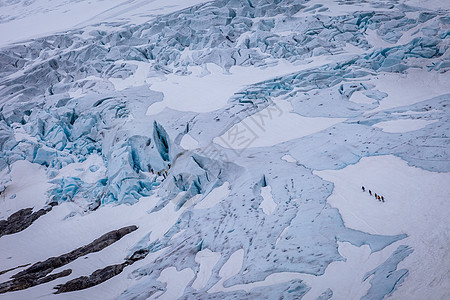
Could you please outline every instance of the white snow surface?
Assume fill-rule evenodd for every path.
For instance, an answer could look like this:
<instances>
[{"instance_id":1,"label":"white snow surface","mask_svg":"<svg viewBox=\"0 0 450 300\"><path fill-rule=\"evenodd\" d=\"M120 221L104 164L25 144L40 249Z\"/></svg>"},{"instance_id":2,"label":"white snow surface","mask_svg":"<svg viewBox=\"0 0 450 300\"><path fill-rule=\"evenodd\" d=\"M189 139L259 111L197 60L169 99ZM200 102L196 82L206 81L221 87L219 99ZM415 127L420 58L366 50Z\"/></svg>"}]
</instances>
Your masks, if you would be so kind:
<instances>
[{"instance_id":1,"label":"white snow surface","mask_svg":"<svg viewBox=\"0 0 450 300\"><path fill-rule=\"evenodd\" d=\"M244 257L244 251L243 249L239 249L232 254L228 260L222 267L219 272L219 275L221 278L212 288L207 291L210 293L226 290L225 288L224 290L223 282L235 275L239 272L242 266L242 261Z\"/></svg>"},{"instance_id":2,"label":"white snow surface","mask_svg":"<svg viewBox=\"0 0 450 300\"><path fill-rule=\"evenodd\" d=\"M104 22L119 21L124 22L141 23L160 14L169 13L189 6L208 1L202 0L186 0L182 1L174 0L156 1L158 0L107 0L81 0L71 1L65 0L56 2L49 0L32 0L28 1L1 1L0 8L0 47L10 44L24 41L27 39L35 38L68 30L85 28L89 29L88 25L95 25L91 29L97 29L97 24Z\"/></svg>"},{"instance_id":3,"label":"white snow surface","mask_svg":"<svg viewBox=\"0 0 450 300\"><path fill-rule=\"evenodd\" d=\"M446 91L450 80L450 74L447 72L443 74L438 74L430 72L424 73L417 69L410 69L407 73L401 74L391 74L385 73L373 79L369 80L369 82L375 84L379 90L388 94L388 95L373 112L417 103L426 99L441 95L442 91Z\"/></svg>"},{"instance_id":4,"label":"white snow surface","mask_svg":"<svg viewBox=\"0 0 450 300\"><path fill-rule=\"evenodd\" d=\"M382 129L382 130L386 132L397 133L412 131L417 130L423 128L428 125L433 123L437 121L430 120L410 119L399 119L401 120L396 120L381 122L377 124L374 125L374 127L378 127Z\"/></svg>"},{"instance_id":5,"label":"white snow surface","mask_svg":"<svg viewBox=\"0 0 450 300\"><path fill-rule=\"evenodd\" d=\"M2 258L2 269L8 269L20 265L24 265L32 261L43 261L49 257L54 257L85 245L107 232L125 226L135 224L140 227L135 233L143 233L151 231L151 238L154 239L162 236L176 221L182 211L174 214L172 204L162 210L149 215L148 211L156 205L157 197L149 197L132 206L106 206L94 214L70 216L74 209L78 209L75 204L69 203L56 207L46 219L39 219L33 225L33 230L25 230L19 235L9 235L1 238L0 243ZM99 252L90 254L79 258L73 262L54 271L61 271L67 267L74 270L69 279L89 274L105 265L121 263L123 259L123 254L130 250L142 237L138 234L131 234L114 243L114 247L109 247ZM74 294L66 294L62 296L66 299L75 299L95 297L107 299L118 297L122 291L134 283L127 278L129 272L125 272L107 282L107 286L96 291L84 290ZM24 291L11 293L8 297L12 299L30 299L39 295L51 298L60 298L52 293L54 284L66 282L68 278L63 278L55 282L31 288ZM152 256L147 256L146 260L138 262L138 266L152 260ZM12 273L6 273L0 276L0 280L6 280ZM33 191L33 183L23 190ZM34 229L41 233L36 239ZM34 177L34 182L40 183L39 177Z\"/></svg>"},{"instance_id":6,"label":"white snow surface","mask_svg":"<svg viewBox=\"0 0 450 300\"><path fill-rule=\"evenodd\" d=\"M261 196L263 197L263 201L260 206L264 212L264 213L268 215L272 214L276 207L276 204L273 199L271 192L271 186L261 187Z\"/></svg>"},{"instance_id":7,"label":"white snow surface","mask_svg":"<svg viewBox=\"0 0 450 300\"><path fill-rule=\"evenodd\" d=\"M149 299L164 299L166 300L177 299L182 296L185 288L189 282L194 276L192 269L187 268L181 271L177 271L175 267L171 267L162 271L161 275L158 279L158 281L167 283L167 292L162 292L159 294L157 293Z\"/></svg>"},{"instance_id":8,"label":"white snow surface","mask_svg":"<svg viewBox=\"0 0 450 300\"><path fill-rule=\"evenodd\" d=\"M198 141L197 141L189 134L185 134L182 139L180 143L180 146L187 150L193 150L197 148L198 148Z\"/></svg>"},{"instance_id":9,"label":"white snow surface","mask_svg":"<svg viewBox=\"0 0 450 300\"><path fill-rule=\"evenodd\" d=\"M35 211L40 209L46 202L46 193L50 186L47 182L40 181L39 178L45 177L45 168L27 161L16 161L11 167L10 178L11 176L11 183L1 195L0 198L0 218L5 219L14 212L15 212L24 207L33 207ZM6 177L5 172L2 172L2 179Z\"/></svg>"},{"instance_id":10,"label":"white snow surface","mask_svg":"<svg viewBox=\"0 0 450 300\"><path fill-rule=\"evenodd\" d=\"M147 111L147 115L154 115L160 113L163 109L168 108L181 111L206 112L214 111L219 109L226 105L231 96L248 85L262 81L281 75L319 65L326 61L322 56L305 64L297 65L282 61L277 63L273 66L267 66L263 68L233 66L228 73L221 68L214 64L206 64L202 67L189 67L188 71L193 73L188 76L184 76L175 74L169 74L162 78L149 78L145 81L151 84L151 89L157 91L164 93L164 101L156 103L150 106Z\"/></svg>"},{"instance_id":11,"label":"white snow surface","mask_svg":"<svg viewBox=\"0 0 450 300\"><path fill-rule=\"evenodd\" d=\"M200 269L197 275L197 279L193 282L192 287L198 290L204 288L212 274L212 270L220 258L220 253L215 253L208 249L200 250L196 255L195 259L200 265Z\"/></svg>"},{"instance_id":12,"label":"white snow surface","mask_svg":"<svg viewBox=\"0 0 450 300\"><path fill-rule=\"evenodd\" d=\"M450 155L448 146L450 94L450 1L401 0L394 3L363 1L306 1L296 14L283 10L285 2L260 17L243 17L247 12L230 6L251 4L237 1L222 8L209 0L59 0L0 0L0 70L0 224L20 209L31 208L36 212L58 196L75 193L18 233L0 235L0 274L0 285L30 265L80 248L108 232L133 224L139 228L101 251L85 255L49 273L72 269L71 275L26 289L0 294L0 299L193 299L200 296L221 299L284 297L318 300L330 288L333 299L450 299L450 205ZM146 256L99 285L70 293L54 294L56 286L114 264L120 264L136 250L147 250ZM377 273L362 281L366 274L386 263L402 244L412 248L413 252L389 267L408 272L397 282L389 282L390 273ZM374 12L372 16L389 19L356 26L353 17L364 11ZM75 43L56 47L55 33ZM169 172L164 177L153 174L152 168ZM204 8L191 12L188 7L204 3ZM384 196L383 203L367 192Z\"/></svg>"},{"instance_id":13,"label":"white snow surface","mask_svg":"<svg viewBox=\"0 0 450 300\"><path fill-rule=\"evenodd\" d=\"M411 281L406 281L392 297L394 299L423 299L430 295L440 300L449 297L450 283L447 279L450 266L449 252L441 250L448 248L448 242L450 238L450 226L447 221L450 217L450 210L447 203L450 192L450 173L434 173L410 166L404 161L397 157L389 155L363 158L359 163L336 171L318 171L314 173L327 180L333 182L335 187L333 193L328 200L331 205L338 208L346 226L352 228L376 234L389 234L408 233L408 238L397 243L406 243L413 246L414 252L402 262L399 267L410 269ZM380 202L368 194L369 189L374 193L385 196L385 203ZM366 187L366 192L362 192L361 186Z\"/></svg>"},{"instance_id":14,"label":"white snow surface","mask_svg":"<svg viewBox=\"0 0 450 300\"><path fill-rule=\"evenodd\" d=\"M207 196L202 199L202 201L195 205L196 210L197 209L207 209L213 207L221 201L225 199L230 193L229 184L230 183L226 182L224 184L218 187L213 189Z\"/></svg>"},{"instance_id":15,"label":"white snow surface","mask_svg":"<svg viewBox=\"0 0 450 300\"><path fill-rule=\"evenodd\" d=\"M255 114L244 119L230 129L221 136L214 139L214 142L226 148L237 149L272 146L278 144L294 139L302 137L321 131L345 120L344 118L307 117L291 112L292 106L287 102L275 102L275 107L269 107Z\"/></svg>"}]
</instances>

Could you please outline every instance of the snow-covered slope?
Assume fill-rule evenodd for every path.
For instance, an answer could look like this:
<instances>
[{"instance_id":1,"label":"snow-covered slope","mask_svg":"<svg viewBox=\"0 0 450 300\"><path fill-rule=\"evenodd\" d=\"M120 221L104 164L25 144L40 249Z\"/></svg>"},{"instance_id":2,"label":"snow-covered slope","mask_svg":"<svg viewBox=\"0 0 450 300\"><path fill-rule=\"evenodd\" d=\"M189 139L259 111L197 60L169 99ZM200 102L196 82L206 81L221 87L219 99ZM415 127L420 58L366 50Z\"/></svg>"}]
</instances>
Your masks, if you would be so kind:
<instances>
[{"instance_id":1,"label":"snow-covered slope","mask_svg":"<svg viewBox=\"0 0 450 300\"><path fill-rule=\"evenodd\" d=\"M136 1L60 1L57 6L45 0L19 1L0 2L0 80L0 294L7 299L276 299L443 299L450 298L449 253L450 133L450 5L445 1L302 1L296 0Z\"/></svg>"}]
</instances>

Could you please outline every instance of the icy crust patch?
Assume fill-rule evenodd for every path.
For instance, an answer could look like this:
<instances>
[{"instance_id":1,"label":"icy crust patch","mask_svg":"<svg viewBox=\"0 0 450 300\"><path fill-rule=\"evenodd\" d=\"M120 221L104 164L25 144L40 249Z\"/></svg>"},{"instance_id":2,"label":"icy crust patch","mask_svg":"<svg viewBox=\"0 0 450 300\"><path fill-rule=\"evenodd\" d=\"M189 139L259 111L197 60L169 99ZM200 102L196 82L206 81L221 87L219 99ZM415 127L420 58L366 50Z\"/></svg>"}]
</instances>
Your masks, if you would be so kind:
<instances>
[{"instance_id":1,"label":"icy crust patch","mask_svg":"<svg viewBox=\"0 0 450 300\"><path fill-rule=\"evenodd\" d=\"M381 265L386 269L395 271L399 262L406 257L402 255L397 255L395 260L386 261L386 257L393 251L390 248L376 253L371 252L368 246L357 247L345 242L338 242L339 252L346 260L332 262L327 268L324 274L320 276L291 272L275 273L267 277L262 281L255 282L247 284L240 284L221 289L222 292L230 292L242 290L248 292L257 287L261 287L284 283L294 280L300 280L310 288L308 292L302 299L309 300L326 299L330 299L332 295L339 299L359 299L367 295L370 289L370 295L374 292L383 292L379 285L371 290L371 285L367 277L372 278L373 273L369 273L368 271ZM389 291L401 282L396 279L392 280L387 275L383 283L383 288ZM377 280L383 279L382 271L378 273ZM405 248L410 252L410 248L402 246L400 249ZM405 274L405 269L397 273ZM386 292L386 294L392 294L392 292ZM217 284L214 288L218 289Z\"/></svg>"},{"instance_id":2,"label":"icy crust patch","mask_svg":"<svg viewBox=\"0 0 450 300\"><path fill-rule=\"evenodd\" d=\"M449 129L448 106L450 94L445 95L421 102L414 105L388 110L358 117L336 125L314 135L301 138L289 151L290 155L294 157L299 163L316 170L323 170L331 168L339 169L344 167L349 163L356 163L362 157L375 155L394 154L404 159L410 164L427 170L434 171L448 172L450 168L449 160L450 154L447 148L439 146L446 142L448 138L446 133ZM428 125L422 130L418 130L401 133L387 133L373 126L379 122L402 119L419 118L425 120L439 120ZM424 112L419 115L415 114L399 116L399 112L411 111Z\"/></svg>"},{"instance_id":3,"label":"icy crust patch","mask_svg":"<svg viewBox=\"0 0 450 300\"><path fill-rule=\"evenodd\" d=\"M370 281L371 287L365 296L360 299L381 299L387 295L390 296L397 287L399 285L403 282L408 274L408 270L404 269L397 270L397 265L404 259L414 251L409 247L402 245L382 264L373 270L369 272L364 276L363 281L367 280L369 277L373 276Z\"/></svg>"},{"instance_id":4,"label":"icy crust patch","mask_svg":"<svg viewBox=\"0 0 450 300\"><path fill-rule=\"evenodd\" d=\"M231 298L238 299L261 299L265 298L272 299L280 297L287 298L293 297L297 297L301 298L308 292L310 288L304 284L301 280L290 280L290 281L283 283L267 285L268 286L256 287L249 291L245 291L241 290L229 292L218 292L210 293L206 294L201 292L193 292L187 293L180 299L185 299L185 300L194 298L197 299L227 299Z\"/></svg>"}]
</instances>

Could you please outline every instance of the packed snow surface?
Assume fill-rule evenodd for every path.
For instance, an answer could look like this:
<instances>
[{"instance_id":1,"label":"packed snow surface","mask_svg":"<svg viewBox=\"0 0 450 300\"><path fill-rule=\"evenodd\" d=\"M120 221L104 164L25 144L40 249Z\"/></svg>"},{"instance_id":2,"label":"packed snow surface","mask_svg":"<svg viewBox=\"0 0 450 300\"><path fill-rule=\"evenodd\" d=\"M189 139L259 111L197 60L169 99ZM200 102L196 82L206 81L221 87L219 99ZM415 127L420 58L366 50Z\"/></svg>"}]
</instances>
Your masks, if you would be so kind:
<instances>
[{"instance_id":1,"label":"packed snow surface","mask_svg":"<svg viewBox=\"0 0 450 300\"><path fill-rule=\"evenodd\" d=\"M383 131L387 132L396 133L412 131L420 129L436 121L431 120L427 120L413 119L407 120L409 119L403 119L405 120L399 119L401 120L395 120L383 122L381 122L373 126L381 128Z\"/></svg>"},{"instance_id":2,"label":"packed snow surface","mask_svg":"<svg viewBox=\"0 0 450 300\"><path fill-rule=\"evenodd\" d=\"M0 258L0 296L9 299L450 299L449 261L450 129L450 6L448 1L387 0L383 1L258 0L80 1L17 0L0 2ZM134 228L108 244L98 238L122 228Z\"/></svg>"},{"instance_id":3,"label":"packed snow surface","mask_svg":"<svg viewBox=\"0 0 450 300\"><path fill-rule=\"evenodd\" d=\"M257 113L245 118L235 125L222 135L214 139L214 142L226 148L238 149L242 149L250 147L263 147L272 146L287 141L315 133L332 126L345 120L344 118L305 117L289 111L293 108L288 102L283 102L266 108Z\"/></svg>"}]
</instances>

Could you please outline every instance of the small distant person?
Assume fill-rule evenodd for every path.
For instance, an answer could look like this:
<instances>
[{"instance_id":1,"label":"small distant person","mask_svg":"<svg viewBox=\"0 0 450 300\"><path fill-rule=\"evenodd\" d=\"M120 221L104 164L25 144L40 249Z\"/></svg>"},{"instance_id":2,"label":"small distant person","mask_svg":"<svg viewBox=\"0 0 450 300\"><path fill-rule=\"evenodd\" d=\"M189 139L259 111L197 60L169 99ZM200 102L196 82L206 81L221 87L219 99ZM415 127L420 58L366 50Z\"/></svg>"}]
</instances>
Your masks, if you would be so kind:
<instances>
[{"instance_id":1,"label":"small distant person","mask_svg":"<svg viewBox=\"0 0 450 300\"><path fill-rule=\"evenodd\" d=\"M365 192L365 188L366 187L362 186L362 191Z\"/></svg>"},{"instance_id":2,"label":"small distant person","mask_svg":"<svg viewBox=\"0 0 450 300\"><path fill-rule=\"evenodd\" d=\"M379 195L378 195L377 199L380 201L381 201L381 199Z\"/></svg>"},{"instance_id":3,"label":"small distant person","mask_svg":"<svg viewBox=\"0 0 450 300\"><path fill-rule=\"evenodd\" d=\"M381 201L384 202L385 202L384 199L383 195L382 197L381 195Z\"/></svg>"},{"instance_id":4,"label":"small distant person","mask_svg":"<svg viewBox=\"0 0 450 300\"><path fill-rule=\"evenodd\" d=\"M377 200L377 194L375 193L374 195Z\"/></svg>"},{"instance_id":5,"label":"small distant person","mask_svg":"<svg viewBox=\"0 0 450 300\"><path fill-rule=\"evenodd\" d=\"M154 170L152 169L151 168L151 173L154 174Z\"/></svg>"},{"instance_id":6,"label":"small distant person","mask_svg":"<svg viewBox=\"0 0 450 300\"><path fill-rule=\"evenodd\" d=\"M170 170L171 165L169 162L168 167Z\"/></svg>"},{"instance_id":7,"label":"small distant person","mask_svg":"<svg viewBox=\"0 0 450 300\"><path fill-rule=\"evenodd\" d=\"M369 189L369 194L372 195L371 189L370 191Z\"/></svg>"}]
</instances>

